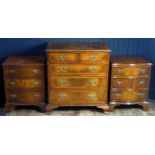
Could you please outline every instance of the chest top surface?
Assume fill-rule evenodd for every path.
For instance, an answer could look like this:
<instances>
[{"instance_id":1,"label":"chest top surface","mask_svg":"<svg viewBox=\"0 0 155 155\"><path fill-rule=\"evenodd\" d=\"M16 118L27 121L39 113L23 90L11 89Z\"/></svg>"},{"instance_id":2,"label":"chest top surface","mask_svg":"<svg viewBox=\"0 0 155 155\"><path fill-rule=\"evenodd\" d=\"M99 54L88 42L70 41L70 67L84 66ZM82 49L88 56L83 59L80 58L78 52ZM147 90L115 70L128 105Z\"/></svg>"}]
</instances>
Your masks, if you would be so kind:
<instances>
[{"instance_id":1,"label":"chest top surface","mask_svg":"<svg viewBox=\"0 0 155 155\"><path fill-rule=\"evenodd\" d=\"M109 52L111 51L109 47L108 48L107 44L103 43L99 43L83 42L56 42L58 43L49 42L47 46L46 52L47 50L47 52L52 51L64 51L64 50L69 52L70 51L89 51L87 50L96 51L102 51Z\"/></svg>"},{"instance_id":2,"label":"chest top surface","mask_svg":"<svg viewBox=\"0 0 155 155\"><path fill-rule=\"evenodd\" d=\"M29 65L44 65L45 61L45 58L41 56L22 56L24 57L16 56L10 56L12 57L8 57L3 64L3 66L8 66L6 65L10 66L14 66Z\"/></svg>"},{"instance_id":3,"label":"chest top surface","mask_svg":"<svg viewBox=\"0 0 155 155\"><path fill-rule=\"evenodd\" d=\"M112 57L111 60L112 65L152 65L152 63L149 63L151 62L146 59L147 58L141 57Z\"/></svg>"}]
</instances>

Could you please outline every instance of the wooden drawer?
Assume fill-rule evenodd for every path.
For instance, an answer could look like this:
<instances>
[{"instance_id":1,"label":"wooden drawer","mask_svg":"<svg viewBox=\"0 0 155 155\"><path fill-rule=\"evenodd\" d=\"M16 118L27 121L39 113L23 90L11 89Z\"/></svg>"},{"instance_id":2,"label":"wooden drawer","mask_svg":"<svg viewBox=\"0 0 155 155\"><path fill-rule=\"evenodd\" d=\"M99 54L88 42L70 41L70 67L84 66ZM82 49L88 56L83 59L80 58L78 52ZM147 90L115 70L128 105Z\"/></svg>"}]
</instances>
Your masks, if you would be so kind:
<instances>
[{"instance_id":1,"label":"wooden drawer","mask_svg":"<svg viewBox=\"0 0 155 155\"><path fill-rule=\"evenodd\" d=\"M147 91L112 91L111 94L111 99L114 103L114 101L117 102L141 102L146 100L148 96L148 95Z\"/></svg>"},{"instance_id":2,"label":"wooden drawer","mask_svg":"<svg viewBox=\"0 0 155 155\"><path fill-rule=\"evenodd\" d=\"M86 52L82 52L84 53L80 53L80 60L83 62L96 62L109 63L109 53L103 52L88 52L90 53Z\"/></svg>"},{"instance_id":3,"label":"wooden drawer","mask_svg":"<svg viewBox=\"0 0 155 155\"><path fill-rule=\"evenodd\" d=\"M96 92L92 91L86 92L79 92L75 91L71 92L64 91L58 92L54 91L56 92L49 92L49 102L52 103L63 103L70 104L70 102L72 103L76 102L77 103L87 103L85 102L89 103L100 102L105 102L106 100L106 94L103 92Z\"/></svg>"},{"instance_id":4,"label":"wooden drawer","mask_svg":"<svg viewBox=\"0 0 155 155\"><path fill-rule=\"evenodd\" d=\"M119 78L112 78L112 83L111 81L112 85L112 89L118 89L116 88L121 89L119 88L124 89L137 89L148 88L149 84L149 78L141 78L135 79Z\"/></svg>"},{"instance_id":5,"label":"wooden drawer","mask_svg":"<svg viewBox=\"0 0 155 155\"><path fill-rule=\"evenodd\" d=\"M45 96L43 92L20 92L8 91L6 95L6 102L9 103L20 103L27 104L42 103L46 102L44 100Z\"/></svg>"},{"instance_id":6,"label":"wooden drawer","mask_svg":"<svg viewBox=\"0 0 155 155\"><path fill-rule=\"evenodd\" d=\"M5 82L6 89L19 89L23 90L26 89L24 90L31 89L39 90L37 89L44 90L44 79L28 79L18 78L16 79L6 79Z\"/></svg>"},{"instance_id":7,"label":"wooden drawer","mask_svg":"<svg viewBox=\"0 0 155 155\"><path fill-rule=\"evenodd\" d=\"M48 63L52 63L57 62L61 63L68 62L77 62L78 60L78 56L79 58L78 53L72 53L62 52L58 53L52 52L53 53L48 53Z\"/></svg>"},{"instance_id":8,"label":"wooden drawer","mask_svg":"<svg viewBox=\"0 0 155 155\"><path fill-rule=\"evenodd\" d=\"M102 73L102 75L107 75L107 65L101 64L96 65L96 64L89 65L87 64L79 65L81 64L68 64L64 65L63 63L63 65L57 64L50 64L49 63L48 68L49 75L56 74L73 74L77 73L86 74L93 74Z\"/></svg>"},{"instance_id":9,"label":"wooden drawer","mask_svg":"<svg viewBox=\"0 0 155 155\"><path fill-rule=\"evenodd\" d=\"M33 77L37 78L40 77L44 77L44 67L40 67L28 66L29 67L25 66L21 66L15 67L11 66L7 67L9 66L5 67L4 68L4 76L11 77L25 77L23 78Z\"/></svg>"},{"instance_id":10,"label":"wooden drawer","mask_svg":"<svg viewBox=\"0 0 155 155\"><path fill-rule=\"evenodd\" d=\"M67 77L69 78L65 77L59 78L54 77L53 79L53 77L49 77L48 84L49 82L49 89L52 90L54 88L67 88L84 89L99 89L103 91L106 91L107 83L106 79L105 78L91 77L93 78L83 77Z\"/></svg>"},{"instance_id":11,"label":"wooden drawer","mask_svg":"<svg viewBox=\"0 0 155 155\"><path fill-rule=\"evenodd\" d=\"M150 75L150 67L113 67L112 70L112 76L121 77L141 77Z\"/></svg>"}]
</instances>

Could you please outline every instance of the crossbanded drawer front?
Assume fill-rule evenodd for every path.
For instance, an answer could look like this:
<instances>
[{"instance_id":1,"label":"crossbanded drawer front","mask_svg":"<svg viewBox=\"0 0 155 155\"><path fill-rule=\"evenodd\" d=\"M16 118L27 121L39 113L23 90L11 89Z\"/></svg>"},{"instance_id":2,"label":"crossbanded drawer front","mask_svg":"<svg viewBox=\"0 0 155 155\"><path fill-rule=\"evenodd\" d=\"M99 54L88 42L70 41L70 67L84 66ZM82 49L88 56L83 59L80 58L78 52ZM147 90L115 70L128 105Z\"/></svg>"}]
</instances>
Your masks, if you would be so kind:
<instances>
[{"instance_id":1,"label":"crossbanded drawer front","mask_svg":"<svg viewBox=\"0 0 155 155\"><path fill-rule=\"evenodd\" d=\"M5 81L6 85L6 89L16 89L27 90L31 89L40 90L44 90L44 79L28 79L19 78L15 79L7 79L5 80L6 82Z\"/></svg>"},{"instance_id":2,"label":"crossbanded drawer front","mask_svg":"<svg viewBox=\"0 0 155 155\"><path fill-rule=\"evenodd\" d=\"M40 77L44 77L44 67L36 67L32 66L26 67L22 66L20 67L5 67L4 70L4 75L7 77L22 77L26 78L33 77L35 78Z\"/></svg>"},{"instance_id":3,"label":"crossbanded drawer front","mask_svg":"<svg viewBox=\"0 0 155 155\"><path fill-rule=\"evenodd\" d=\"M48 56L48 63L52 63L57 62L61 63L68 62L78 62L79 58L79 54L77 53L72 53L62 52L58 53L52 52L53 53L49 53Z\"/></svg>"},{"instance_id":4,"label":"crossbanded drawer front","mask_svg":"<svg viewBox=\"0 0 155 155\"><path fill-rule=\"evenodd\" d=\"M101 53L97 52L92 52L86 53L88 52L82 52L84 53L80 53L80 61L83 62L96 62L109 63L109 53L105 52L99 52Z\"/></svg>"},{"instance_id":5,"label":"crossbanded drawer front","mask_svg":"<svg viewBox=\"0 0 155 155\"><path fill-rule=\"evenodd\" d=\"M105 91L107 86L107 83L105 78L99 78L91 77L93 78L83 77L68 77L70 78L65 77L59 78L53 77L49 77L48 84L49 82L49 87L52 91L53 88L68 88L85 89L99 89L103 91Z\"/></svg>"},{"instance_id":6,"label":"crossbanded drawer front","mask_svg":"<svg viewBox=\"0 0 155 155\"><path fill-rule=\"evenodd\" d=\"M21 103L25 104L23 103L27 104L42 103L46 102L44 100L45 96L43 92L22 92L8 91L8 94L7 92L6 97L7 103L19 103L23 104Z\"/></svg>"},{"instance_id":7,"label":"crossbanded drawer front","mask_svg":"<svg viewBox=\"0 0 155 155\"><path fill-rule=\"evenodd\" d=\"M77 102L81 103L81 102L85 103L85 102L89 103L94 102L94 103L99 102L105 102L106 98L106 94L103 92L96 92L92 91L86 92L78 92L74 91L72 92L63 91L59 92L49 92L49 102L58 103L66 103L66 104L70 102Z\"/></svg>"},{"instance_id":8,"label":"crossbanded drawer front","mask_svg":"<svg viewBox=\"0 0 155 155\"><path fill-rule=\"evenodd\" d=\"M142 77L149 76L150 74L150 69L152 68L148 67L113 67L112 70L112 76L115 77L115 76L118 77L136 77L134 78L138 77Z\"/></svg>"},{"instance_id":9,"label":"crossbanded drawer front","mask_svg":"<svg viewBox=\"0 0 155 155\"><path fill-rule=\"evenodd\" d=\"M118 89L116 88L121 89L119 88L124 89L148 89L149 83L149 78L138 78L134 79L122 78L113 78L111 84L112 82L112 89Z\"/></svg>"},{"instance_id":10,"label":"crossbanded drawer front","mask_svg":"<svg viewBox=\"0 0 155 155\"><path fill-rule=\"evenodd\" d=\"M48 67L48 71L49 75L56 74L72 74L76 73L79 74L77 73L82 74L93 74L102 73L103 77L105 75L107 75L107 66L102 64L95 65L95 64L90 65L86 64L81 65L77 64L64 65L56 64L49 64Z\"/></svg>"},{"instance_id":11,"label":"crossbanded drawer front","mask_svg":"<svg viewBox=\"0 0 155 155\"><path fill-rule=\"evenodd\" d=\"M124 103L129 102L142 102L146 100L148 96L148 95L147 91L112 91L111 94L111 100L115 102L126 102Z\"/></svg>"}]
</instances>

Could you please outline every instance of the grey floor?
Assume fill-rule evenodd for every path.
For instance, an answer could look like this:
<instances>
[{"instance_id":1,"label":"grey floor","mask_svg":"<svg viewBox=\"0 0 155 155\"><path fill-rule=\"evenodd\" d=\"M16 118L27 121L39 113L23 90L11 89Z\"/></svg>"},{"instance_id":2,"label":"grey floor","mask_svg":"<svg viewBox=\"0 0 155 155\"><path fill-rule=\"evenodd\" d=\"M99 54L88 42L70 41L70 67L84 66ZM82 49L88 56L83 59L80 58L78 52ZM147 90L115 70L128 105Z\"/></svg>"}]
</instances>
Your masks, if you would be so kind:
<instances>
[{"instance_id":1,"label":"grey floor","mask_svg":"<svg viewBox=\"0 0 155 155\"><path fill-rule=\"evenodd\" d=\"M18 107L14 109L10 112L5 114L7 116L155 116L155 103L154 101L150 101L150 107L148 111L147 112L142 110L143 109L139 106L133 105L135 106L120 106L116 108L113 112L104 112L101 110L97 108L93 107L63 107L56 109L51 112L47 113L41 113L37 108L33 107Z\"/></svg>"}]
</instances>

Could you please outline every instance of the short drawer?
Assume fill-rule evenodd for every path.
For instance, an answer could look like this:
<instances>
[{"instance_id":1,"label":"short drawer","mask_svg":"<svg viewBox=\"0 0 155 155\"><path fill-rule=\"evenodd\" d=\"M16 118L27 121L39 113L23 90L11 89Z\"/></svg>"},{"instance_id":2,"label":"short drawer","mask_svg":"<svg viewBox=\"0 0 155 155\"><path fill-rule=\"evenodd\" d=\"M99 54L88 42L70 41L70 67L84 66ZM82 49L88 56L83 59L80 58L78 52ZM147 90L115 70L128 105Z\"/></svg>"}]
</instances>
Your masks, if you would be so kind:
<instances>
[{"instance_id":1,"label":"short drawer","mask_svg":"<svg viewBox=\"0 0 155 155\"><path fill-rule=\"evenodd\" d=\"M27 66L14 67L10 66L8 67L4 67L4 76L11 77L22 77L26 78L29 77L33 77L37 78L40 77L44 77L44 67L40 67L30 66L27 67Z\"/></svg>"},{"instance_id":2,"label":"short drawer","mask_svg":"<svg viewBox=\"0 0 155 155\"><path fill-rule=\"evenodd\" d=\"M112 91L111 94L111 101L116 102L141 102L146 100L148 96L148 95L147 91Z\"/></svg>"},{"instance_id":3,"label":"short drawer","mask_svg":"<svg viewBox=\"0 0 155 155\"><path fill-rule=\"evenodd\" d=\"M122 88L123 89L133 89L148 88L149 86L149 78L139 78L135 79L121 78L112 78L111 85L112 83L112 89Z\"/></svg>"},{"instance_id":4,"label":"short drawer","mask_svg":"<svg viewBox=\"0 0 155 155\"><path fill-rule=\"evenodd\" d=\"M6 89L15 89L13 90L17 89L26 90L31 89L40 90L44 90L44 79L29 79L17 78L15 79L5 79L5 83Z\"/></svg>"},{"instance_id":5,"label":"short drawer","mask_svg":"<svg viewBox=\"0 0 155 155\"><path fill-rule=\"evenodd\" d=\"M42 103L46 102L45 101L45 96L43 92L22 92L8 91L6 94L6 102L9 103L21 103L25 104L23 103L27 104Z\"/></svg>"},{"instance_id":6,"label":"short drawer","mask_svg":"<svg viewBox=\"0 0 155 155\"><path fill-rule=\"evenodd\" d=\"M80 77L71 77L67 78L65 77L59 78L53 77L49 77L48 84L49 82L49 89L58 88L67 88L84 89L99 89L103 91L105 91L107 87L107 82L106 78L96 78Z\"/></svg>"},{"instance_id":7,"label":"short drawer","mask_svg":"<svg viewBox=\"0 0 155 155\"><path fill-rule=\"evenodd\" d=\"M50 53L48 53L48 63L52 63L57 62L61 63L62 61L62 63L67 62L77 62L78 60L78 53L74 53L62 52L58 53L52 52Z\"/></svg>"},{"instance_id":8,"label":"short drawer","mask_svg":"<svg viewBox=\"0 0 155 155\"><path fill-rule=\"evenodd\" d=\"M83 62L96 62L109 63L109 53L105 52L88 52L90 53L86 52L82 52L84 53L80 53L80 60Z\"/></svg>"},{"instance_id":9,"label":"short drawer","mask_svg":"<svg viewBox=\"0 0 155 155\"><path fill-rule=\"evenodd\" d=\"M48 71L49 75L56 74L76 74L74 73L87 74L102 73L102 75L106 75L107 73L107 69L108 69L107 65L101 64L96 65L96 64L89 65L87 64L81 64L83 65L77 64L72 64L66 65L62 64L64 65L56 64L49 64L48 67Z\"/></svg>"},{"instance_id":10,"label":"short drawer","mask_svg":"<svg viewBox=\"0 0 155 155\"><path fill-rule=\"evenodd\" d=\"M146 76L150 75L150 69L152 68L148 67L113 67L112 70L112 76L121 77L139 77Z\"/></svg>"},{"instance_id":11,"label":"short drawer","mask_svg":"<svg viewBox=\"0 0 155 155\"><path fill-rule=\"evenodd\" d=\"M101 102L105 102L106 100L106 93L102 92L80 92L74 91L72 92L63 91L59 92L49 92L49 102L54 103L65 103L67 104L71 102L74 103L72 102L82 103L80 102L87 103L85 102L89 103L93 102L94 103Z\"/></svg>"}]
</instances>

